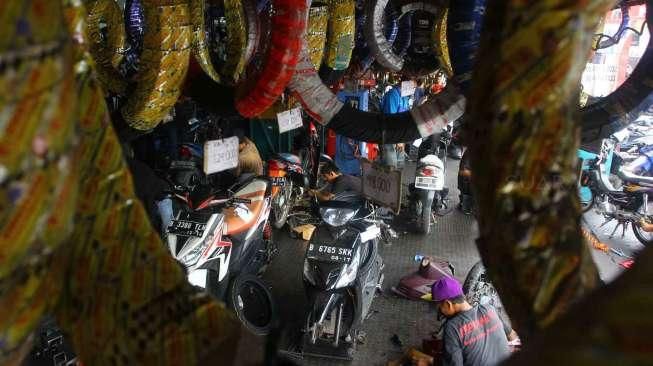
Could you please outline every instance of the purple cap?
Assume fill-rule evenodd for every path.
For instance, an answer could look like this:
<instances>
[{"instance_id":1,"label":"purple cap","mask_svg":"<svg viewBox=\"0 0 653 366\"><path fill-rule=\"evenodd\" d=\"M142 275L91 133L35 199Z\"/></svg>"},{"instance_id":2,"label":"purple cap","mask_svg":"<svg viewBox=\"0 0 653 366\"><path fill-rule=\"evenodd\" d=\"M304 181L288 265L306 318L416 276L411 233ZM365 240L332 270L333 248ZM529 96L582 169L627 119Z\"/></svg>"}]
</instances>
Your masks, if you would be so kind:
<instances>
[{"instance_id":1,"label":"purple cap","mask_svg":"<svg viewBox=\"0 0 653 366\"><path fill-rule=\"evenodd\" d=\"M463 295L462 285L453 277L443 277L435 282L432 286L432 300L438 302L455 298Z\"/></svg>"}]
</instances>

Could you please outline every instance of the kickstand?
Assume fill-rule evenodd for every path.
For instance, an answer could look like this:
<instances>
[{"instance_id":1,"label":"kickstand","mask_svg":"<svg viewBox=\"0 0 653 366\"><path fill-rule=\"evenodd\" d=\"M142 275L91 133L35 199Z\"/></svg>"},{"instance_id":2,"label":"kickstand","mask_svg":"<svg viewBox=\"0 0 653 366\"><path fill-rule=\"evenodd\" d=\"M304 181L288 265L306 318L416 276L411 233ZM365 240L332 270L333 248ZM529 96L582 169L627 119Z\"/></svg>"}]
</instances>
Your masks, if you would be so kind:
<instances>
[{"instance_id":1,"label":"kickstand","mask_svg":"<svg viewBox=\"0 0 653 366\"><path fill-rule=\"evenodd\" d=\"M621 225L622 225L619 221L615 226L611 233L609 237L610 238L612 239L614 236L614 235L619 227Z\"/></svg>"}]
</instances>

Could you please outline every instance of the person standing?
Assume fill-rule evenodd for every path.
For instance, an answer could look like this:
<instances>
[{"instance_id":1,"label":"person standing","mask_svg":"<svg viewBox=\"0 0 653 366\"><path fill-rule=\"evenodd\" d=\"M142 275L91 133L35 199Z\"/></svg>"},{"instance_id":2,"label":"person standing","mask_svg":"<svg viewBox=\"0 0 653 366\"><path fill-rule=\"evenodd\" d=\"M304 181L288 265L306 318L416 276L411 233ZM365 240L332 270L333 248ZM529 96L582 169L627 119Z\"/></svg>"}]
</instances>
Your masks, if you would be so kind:
<instances>
[{"instance_id":1,"label":"person standing","mask_svg":"<svg viewBox=\"0 0 653 366\"><path fill-rule=\"evenodd\" d=\"M385 94L382 101L382 112L385 114L393 114L405 112L409 109L408 105L409 105L408 97L402 97L401 92L401 82L391 87ZM384 164L396 168L404 163L404 144L385 144L382 148L382 157ZM410 80L405 77L402 77L402 81Z\"/></svg>"}]
</instances>

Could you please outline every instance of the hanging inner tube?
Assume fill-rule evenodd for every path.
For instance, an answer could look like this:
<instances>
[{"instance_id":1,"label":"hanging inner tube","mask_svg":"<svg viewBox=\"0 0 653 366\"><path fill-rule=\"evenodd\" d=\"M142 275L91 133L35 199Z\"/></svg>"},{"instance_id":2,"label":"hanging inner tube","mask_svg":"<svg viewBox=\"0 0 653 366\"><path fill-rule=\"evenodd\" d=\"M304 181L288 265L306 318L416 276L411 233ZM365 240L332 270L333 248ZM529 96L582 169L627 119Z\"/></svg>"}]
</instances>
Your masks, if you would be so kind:
<instances>
[{"instance_id":1,"label":"hanging inner tube","mask_svg":"<svg viewBox=\"0 0 653 366\"><path fill-rule=\"evenodd\" d=\"M309 19L308 21L306 37L309 49L310 58L312 63L316 69L320 67L324 54L327 32L329 13L328 7L322 3L313 3L309 11Z\"/></svg>"},{"instance_id":2,"label":"hanging inner tube","mask_svg":"<svg viewBox=\"0 0 653 366\"><path fill-rule=\"evenodd\" d=\"M364 31L365 38L378 63L385 68L394 72L402 72L406 74L418 76L434 72L439 66L436 49L433 45L432 35L437 20L443 16L444 4L439 1L433 3L418 1L405 1L398 6L402 18L408 16L413 17L410 32L412 33L409 51L405 57L395 53L391 44L383 35L383 15L387 6L394 7L392 3L388 4L389 0L368 1L366 11L366 23Z\"/></svg>"},{"instance_id":3,"label":"hanging inner tube","mask_svg":"<svg viewBox=\"0 0 653 366\"><path fill-rule=\"evenodd\" d=\"M206 12L204 0L190 0L190 8L193 27L193 41L192 45L194 57L202 69L210 78L216 82L220 82L221 79L212 62L205 30L205 16Z\"/></svg>"},{"instance_id":4,"label":"hanging inner tube","mask_svg":"<svg viewBox=\"0 0 653 366\"><path fill-rule=\"evenodd\" d=\"M143 36L143 48L140 59L140 70L134 78L135 85L121 111L123 117L130 127L137 130L145 131L153 129L170 111L181 93L181 87L186 75L191 50L192 30L188 0L171 0L144 3L143 10L145 25L145 32Z\"/></svg>"},{"instance_id":5,"label":"hanging inner tube","mask_svg":"<svg viewBox=\"0 0 653 366\"><path fill-rule=\"evenodd\" d=\"M281 94L292 77L300 53L307 21L307 5L305 0L273 0L274 13L271 20L271 31L269 52L260 75L247 76L256 81L252 83L245 83L243 89L239 90L239 94L236 99L236 108L243 117L250 118L259 115L269 108Z\"/></svg>"},{"instance_id":6,"label":"hanging inner tube","mask_svg":"<svg viewBox=\"0 0 653 366\"><path fill-rule=\"evenodd\" d=\"M465 100L453 82L449 83L442 92L432 97L425 103L407 112L389 115L361 111L339 101L334 93L322 83L309 58L306 45L304 45L300 61L288 88L301 103L305 111L319 123L332 129L338 134L362 141L381 143L394 143L411 142L418 138L438 133L451 121L455 121L463 114L465 106Z\"/></svg>"},{"instance_id":7,"label":"hanging inner tube","mask_svg":"<svg viewBox=\"0 0 653 366\"><path fill-rule=\"evenodd\" d=\"M645 98L653 92L653 45L653 37L650 37L648 45L638 64L627 80L612 93L596 102L581 109L581 140L584 148L597 151L602 139L622 128L636 117L639 112L637 108ZM653 0L646 0L646 22L651 34L653 20ZM622 14L628 13L622 10Z\"/></svg>"},{"instance_id":8,"label":"hanging inner tube","mask_svg":"<svg viewBox=\"0 0 653 366\"><path fill-rule=\"evenodd\" d=\"M459 84L462 91L466 93L470 86L477 52L479 48L482 27L485 14L485 8L486 0L465 0L463 1L451 1L447 17L447 26L446 33L448 48L454 80Z\"/></svg>"},{"instance_id":9,"label":"hanging inner tube","mask_svg":"<svg viewBox=\"0 0 653 366\"><path fill-rule=\"evenodd\" d=\"M323 81L328 85L334 84L341 79L349 66L351 59L354 45L356 29L355 14L355 0L331 0L329 3L329 12L327 44L325 52L326 59L324 65L319 69L319 73Z\"/></svg>"},{"instance_id":10,"label":"hanging inner tube","mask_svg":"<svg viewBox=\"0 0 653 366\"><path fill-rule=\"evenodd\" d=\"M95 69L97 74L98 80L104 89L110 92L122 94L126 92L127 87L127 83L123 76L119 73L118 68L122 60L125 47L126 36L123 24L123 16L122 11L117 3L113 0L91 0L86 3L87 9L87 27L89 46L89 51L96 65Z\"/></svg>"}]
</instances>

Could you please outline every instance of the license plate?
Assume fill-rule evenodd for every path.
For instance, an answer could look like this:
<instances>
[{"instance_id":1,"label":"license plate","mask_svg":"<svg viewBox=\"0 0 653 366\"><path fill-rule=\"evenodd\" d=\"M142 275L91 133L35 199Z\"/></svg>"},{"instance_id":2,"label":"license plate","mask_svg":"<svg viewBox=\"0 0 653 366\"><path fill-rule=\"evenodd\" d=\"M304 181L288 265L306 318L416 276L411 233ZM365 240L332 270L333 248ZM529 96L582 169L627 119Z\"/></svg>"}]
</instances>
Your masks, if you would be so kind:
<instances>
[{"instance_id":1,"label":"license plate","mask_svg":"<svg viewBox=\"0 0 653 366\"><path fill-rule=\"evenodd\" d=\"M272 177L272 182L273 186L284 186L285 184L285 177Z\"/></svg>"},{"instance_id":2,"label":"license plate","mask_svg":"<svg viewBox=\"0 0 653 366\"><path fill-rule=\"evenodd\" d=\"M352 248L345 248L333 245L327 245L312 243L310 243L307 252L307 258L318 261L336 263L347 264L351 263L354 251Z\"/></svg>"},{"instance_id":3,"label":"license plate","mask_svg":"<svg viewBox=\"0 0 653 366\"><path fill-rule=\"evenodd\" d=\"M176 235L187 236L201 237L206 229L206 223L197 222L185 220L172 220L171 224L168 227L168 233Z\"/></svg>"},{"instance_id":4,"label":"license plate","mask_svg":"<svg viewBox=\"0 0 653 366\"><path fill-rule=\"evenodd\" d=\"M437 179L434 177L421 177L417 176L415 182L415 188L423 189L428 190L437 190Z\"/></svg>"}]
</instances>

